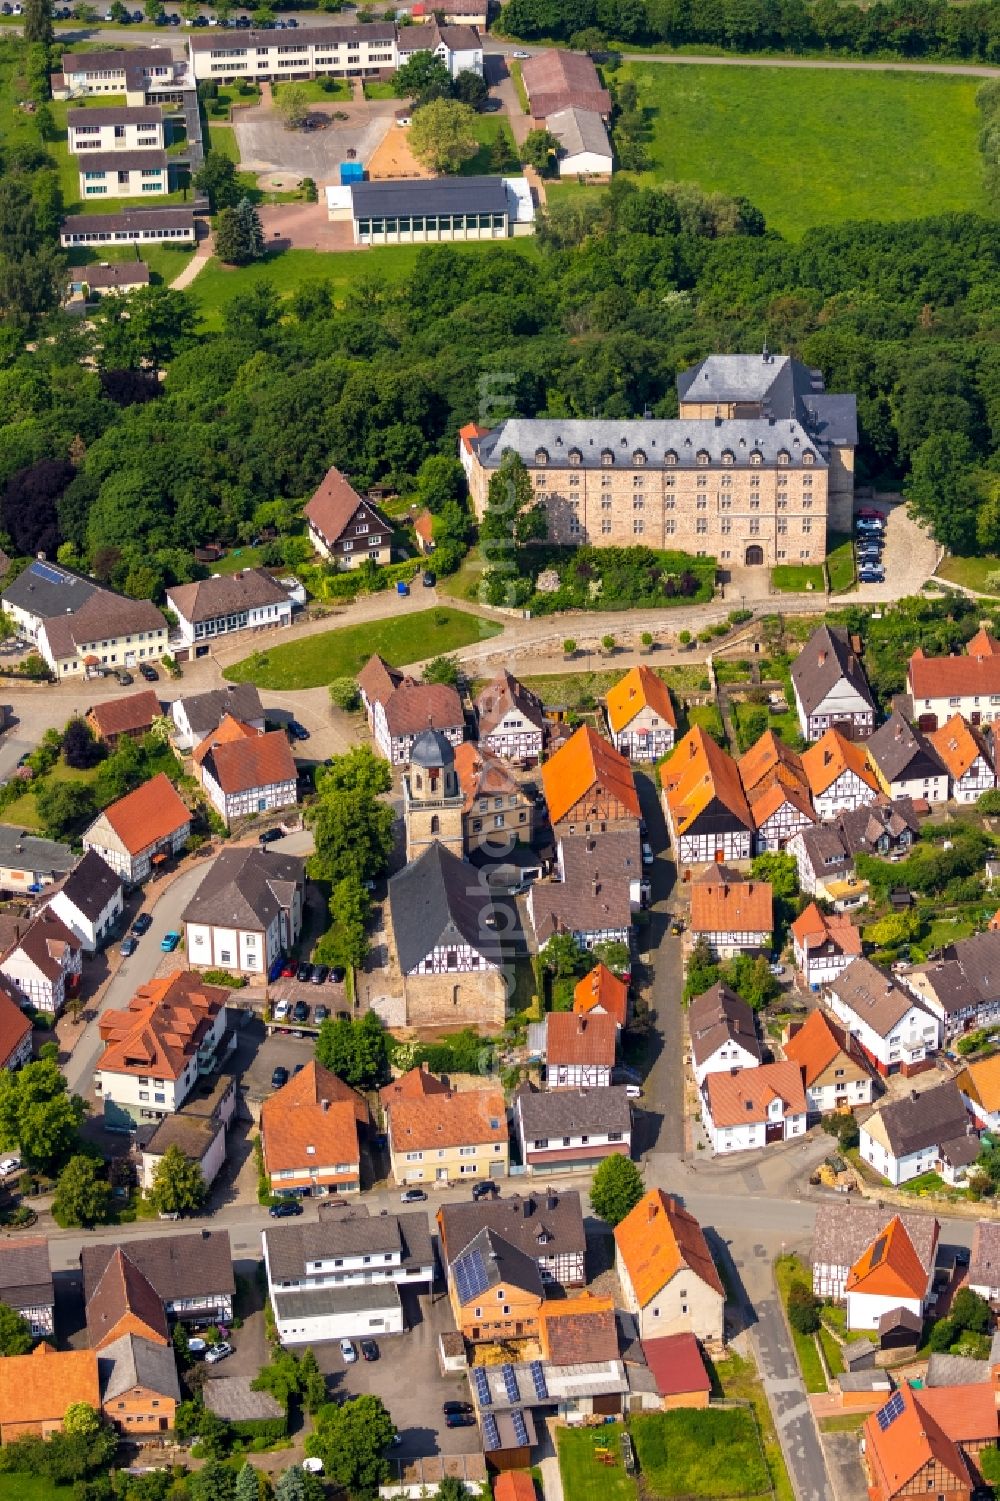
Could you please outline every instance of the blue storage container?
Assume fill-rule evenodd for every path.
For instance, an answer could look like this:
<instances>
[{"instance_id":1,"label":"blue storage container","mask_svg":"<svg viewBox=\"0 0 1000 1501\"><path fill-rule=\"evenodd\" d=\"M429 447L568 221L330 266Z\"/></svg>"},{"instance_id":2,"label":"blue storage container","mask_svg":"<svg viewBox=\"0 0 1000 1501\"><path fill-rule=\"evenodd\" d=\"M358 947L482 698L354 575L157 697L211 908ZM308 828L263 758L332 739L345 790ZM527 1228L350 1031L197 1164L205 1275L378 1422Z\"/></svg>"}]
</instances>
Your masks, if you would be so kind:
<instances>
[{"instance_id":1,"label":"blue storage container","mask_svg":"<svg viewBox=\"0 0 1000 1501\"><path fill-rule=\"evenodd\" d=\"M341 162L340 167L340 185L348 185L364 181L365 171L363 164L359 162Z\"/></svg>"}]
</instances>

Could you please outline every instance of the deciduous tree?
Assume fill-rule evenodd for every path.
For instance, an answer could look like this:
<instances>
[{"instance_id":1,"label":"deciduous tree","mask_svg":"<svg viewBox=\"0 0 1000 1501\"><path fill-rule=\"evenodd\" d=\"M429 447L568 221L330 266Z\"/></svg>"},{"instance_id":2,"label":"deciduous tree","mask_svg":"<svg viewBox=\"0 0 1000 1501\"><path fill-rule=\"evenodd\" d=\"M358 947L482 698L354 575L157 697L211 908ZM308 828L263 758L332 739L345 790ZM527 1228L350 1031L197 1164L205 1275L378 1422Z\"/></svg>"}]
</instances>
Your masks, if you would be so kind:
<instances>
[{"instance_id":1,"label":"deciduous tree","mask_svg":"<svg viewBox=\"0 0 1000 1501\"><path fill-rule=\"evenodd\" d=\"M0 1303L0 1357L28 1354L35 1344L28 1321L17 1311L5 1303Z\"/></svg>"},{"instance_id":2,"label":"deciduous tree","mask_svg":"<svg viewBox=\"0 0 1000 1501\"><path fill-rule=\"evenodd\" d=\"M397 98L408 98L425 103L431 100L451 97L452 83L447 65L432 52L424 51L416 53L396 71L392 79L393 91Z\"/></svg>"},{"instance_id":3,"label":"deciduous tree","mask_svg":"<svg viewBox=\"0 0 1000 1501\"><path fill-rule=\"evenodd\" d=\"M391 786L391 773L388 764L364 745L336 758L317 777L317 800L305 815L313 831L315 850L311 863L314 878L338 882L354 875L366 880L384 871L393 846L394 815L391 806L381 799Z\"/></svg>"},{"instance_id":4,"label":"deciduous tree","mask_svg":"<svg viewBox=\"0 0 1000 1501\"><path fill-rule=\"evenodd\" d=\"M613 1228L627 1216L643 1196L644 1185L640 1169L629 1157L614 1155L604 1159L594 1174L590 1194L590 1202L594 1212Z\"/></svg>"},{"instance_id":5,"label":"deciduous tree","mask_svg":"<svg viewBox=\"0 0 1000 1501\"><path fill-rule=\"evenodd\" d=\"M316 1046L316 1060L353 1087L365 1089L385 1082L389 1069L389 1040L376 1013L368 1010L360 1020L326 1018L321 1025Z\"/></svg>"},{"instance_id":6,"label":"deciduous tree","mask_svg":"<svg viewBox=\"0 0 1000 1501\"><path fill-rule=\"evenodd\" d=\"M158 1214L192 1213L201 1208L207 1195L207 1187L200 1164L189 1159L176 1144L171 1144L155 1167L152 1183L147 1195L149 1202Z\"/></svg>"},{"instance_id":7,"label":"deciduous tree","mask_svg":"<svg viewBox=\"0 0 1000 1501\"><path fill-rule=\"evenodd\" d=\"M71 1157L59 1175L52 1204L52 1213L58 1224L64 1228L75 1226L88 1227L103 1222L107 1217L110 1199L110 1190L94 1159L88 1156L79 1155Z\"/></svg>"},{"instance_id":8,"label":"deciduous tree","mask_svg":"<svg viewBox=\"0 0 1000 1501\"><path fill-rule=\"evenodd\" d=\"M0 1077L0 1147L6 1150L18 1148L27 1164L50 1174L70 1157L77 1145L85 1107L81 1097L68 1094L66 1081L56 1062L50 1058L41 1058L15 1073L5 1070Z\"/></svg>"},{"instance_id":9,"label":"deciduous tree","mask_svg":"<svg viewBox=\"0 0 1000 1501\"><path fill-rule=\"evenodd\" d=\"M338 1406L326 1405L316 1415L313 1433L306 1440L307 1452L322 1459L326 1475L354 1497L372 1496L387 1477L390 1469L384 1456L395 1434L395 1425L380 1399L372 1395L361 1395Z\"/></svg>"},{"instance_id":10,"label":"deciduous tree","mask_svg":"<svg viewBox=\"0 0 1000 1501\"><path fill-rule=\"evenodd\" d=\"M299 129L309 117L309 95L307 90L302 84L291 81L282 84L275 94L275 106L287 129Z\"/></svg>"},{"instance_id":11,"label":"deciduous tree","mask_svg":"<svg viewBox=\"0 0 1000 1501\"><path fill-rule=\"evenodd\" d=\"M435 98L414 114L409 134L409 144L415 156L426 166L436 173L450 174L457 173L465 162L475 156L479 148L475 132L475 112L467 105L447 98Z\"/></svg>"}]
</instances>

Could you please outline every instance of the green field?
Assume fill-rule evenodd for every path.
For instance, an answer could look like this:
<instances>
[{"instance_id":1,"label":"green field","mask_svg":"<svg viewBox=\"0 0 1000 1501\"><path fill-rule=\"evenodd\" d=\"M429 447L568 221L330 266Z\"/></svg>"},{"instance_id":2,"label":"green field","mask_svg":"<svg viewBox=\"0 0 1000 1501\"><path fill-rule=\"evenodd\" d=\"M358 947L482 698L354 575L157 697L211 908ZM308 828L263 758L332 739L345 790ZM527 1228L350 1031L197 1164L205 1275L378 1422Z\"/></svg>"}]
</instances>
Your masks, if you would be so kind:
<instances>
[{"instance_id":1,"label":"green field","mask_svg":"<svg viewBox=\"0 0 1000 1501\"><path fill-rule=\"evenodd\" d=\"M637 1491L635 1482L625 1474L620 1449L621 1424L615 1423L593 1428L575 1429L560 1427L556 1430L559 1464L565 1501L634 1501ZM601 1448L608 1449L615 1460L614 1466L604 1464L596 1451Z\"/></svg>"},{"instance_id":2,"label":"green field","mask_svg":"<svg viewBox=\"0 0 1000 1501\"><path fill-rule=\"evenodd\" d=\"M231 681L251 681L262 687L279 691L326 685L338 677L355 676L373 653L381 654L392 666L402 666L444 654L470 643L500 634L501 626L464 612L447 608L436 608L392 619L379 620L333 630L259 652L226 669L224 676Z\"/></svg>"},{"instance_id":3,"label":"green field","mask_svg":"<svg viewBox=\"0 0 1000 1501\"><path fill-rule=\"evenodd\" d=\"M854 587L856 576L853 540L850 535L830 533L827 540L827 570L831 593L844 592Z\"/></svg>"},{"instance_id":4,"label":"green field","mask_svg":"<svg viewBox=\"0 0 1000 1501\"><path fill-rule=\"evenodd\" d=\"M352 90L348 79L333 78L324 80L317 79L305 80L293 80L295 87L304 91L305 100L310 103L328 103L340 100L349 100L352 96ZM277 101L282 92L289 84L274 85L273 94Z\"/></svg>"},{"instance_id":5,"label":"green field","mask_svg":"<svg viewBox=\"0 0 1000 1501\"><path fill-rule=\"evenodd\" d=\"M53 1496L61 1496L72 1497L74 1491L69 1487L55 1487L46 1477L27 1473L0 1473L0 1501L52 1501Z\"/></svg>"},{"instance_id":6,"label":"green field","mask_svg":"<svg viewBox=\"0 0 1000 1501\"><path fill-rule=\"evenodd\" d=\"M475 134L480 146L475 156L464 163L461 169L462 175L488 175L496 171L491 152L498 138L504 138L509 162L517 161L517 152L510 124L506 116L499 115L477 115L475 119Z\"/></svg>"},{"instance_id":7,"label":"green field","mask_svg":"<svg viewBox=\"0 0 1000 1501\"><path fill-rule=\"evenodd\" d=\"M997 588L988 586L987 579L992 575L1000 574L1000 558L994 556L972 557L961 557L949 555L942 562L936 571L938 577L976 591L993 594L1000 593Z\"/></svg>"},{"instance_id":8,"label":"green field","mask_svg":"<svg viewBox=\"0 0 1000 1501\"><path fill-rule=\"evenodd\" d=\"M651 129L648 149L654 167L643 180L695 181L703 188L748 197L764 214L769 227L796 238L811 226L853 219L901 220L950 211L986 210L978 148L977 79L883 71L860 72L627 63L617 76L634 78Z\"/></svg>"},{"instance_id":9,"label":"green field","mask_svg":"<svg viewBox=\"0 0 1000 1501\"><path fill-rule=\"evenodd\" d=\"M713 1411L674 1411L633 1417L630 1425L645 1486L660 1498L747 1498L770 1494L770 1481L752 1413L745 1409L725 1409Z\"/></svg>"}]
</instances>

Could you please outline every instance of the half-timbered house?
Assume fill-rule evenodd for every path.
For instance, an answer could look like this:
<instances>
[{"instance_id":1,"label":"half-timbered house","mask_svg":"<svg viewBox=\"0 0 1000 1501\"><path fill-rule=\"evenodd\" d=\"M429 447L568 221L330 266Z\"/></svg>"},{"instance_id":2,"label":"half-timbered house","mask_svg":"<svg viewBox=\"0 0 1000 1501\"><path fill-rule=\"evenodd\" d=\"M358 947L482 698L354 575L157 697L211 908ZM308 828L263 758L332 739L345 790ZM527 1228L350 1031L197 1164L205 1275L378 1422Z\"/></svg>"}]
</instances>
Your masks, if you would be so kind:
<instances>
[{"instance_id":1,"label":"half-timbered house","mask_svg":"<svg viewBox=\"0 0 1000 1501\"><path fill-rule=\"evenodd\" d=\"M582 1286L585 1282L586 1237L580 1195L576 1190L561 1190L548 1186L544 1192L532 1190L524 1194L508 1193L501 1198L457 1201L442 1204L436 1216L440 1249L446 1270L483 1228L492 1229L535 1261L543 1284L565 1287Z\"/></svg>"},{"instance_id":2,"label":"half-timbered house","mask_svg":"<svg viewBox=\"0 0 1000 1501\"><path fill-rule=\"evenodd\" d=\"M803 753L802 762L816 812L821 819L833 818L843 810L856 808L870 801L880 789L874 772L868 761L864 744L854 744L835 729L828 729L818 742Z\"/></svg>"},{"instance_id":3,"label":"half-timbered house","mask_svg":"<svg viewBox=\"0 0 1000 1501\"><path fill-rule=\"evenodd\" d=\"M961 715L956 714L943 726L929 734L927 739L947 770L950 781L951 797L959 803L974 803L983 792L997 787L997 778L990 747L985 736L978 727L972 727Z\"/></svg>"},{"instance_id":4,"label":"half-timbered house","mask_svg":"<svg viewBox=\"0 0 1000 1501\"><path fill-rule=\"evenodd\" d=\"M754 954L769 950L773 931L773 906L772 889L769 883L743 879L736 873L721 865L714 865L702 874L691 886L690 934L696 939L705 941L715 958L726 959L743 953Z\"/></svg>"},{"instance_id":5,"label":"half-timbered house","mask_svg":"<svg viewBox=\"0 0 1000 1501\"><path fill-rule=\"evenodd\" d=\"M807 986L813 989L830 982L849 964L862 955L861 933L844 914L825 914L813 901L799 916L791 926L795 962Z\"/></svg>"},{"instance_id":6,"label":"half-timbered house","mask_svg":"<svg viewBox=\"0 0 1000 1501\"><path fill-rule=\"evenodd\" d=\"M859 658L846 631L823 624L817 628L792 665L791 676L797 714L803 735L808 740L817 740L831 727L855 739L864 739L873 732L875 714L874 700Z\"/></svg>"},{"instance_id":7,"label":"half-timbered house","mask_svg":"<svg viewBox=\"0 0 1000 1501\"><path fill-rule=\"evenodd\" d=\"M655 761L674 747L676 732L676 717L667 684L646 666L639 665L629 670L608 692L606 702L607 721L613 742L618 750L631 760Z\"/></svg>"},{"instance_id":8,"label":"half-timbered house","mask_svg":"<svg viewBox=\"0 0 1000 1501\"><path fill-rule=\"evenodd\" d=\"M331 467L303 510L309 538L319 555L342 568L358 567L366 559L381 564L391 561L392 525L371 502L361 497L336 467Z\"/></svg>"},{"instance_id":9,"label":"half-timbered house","mask_svg":"<svg viewBox=\"0 0 1000 1501\"><path fill-rule=\"evenodd\" d=\"M450 685L417 682L393 669L380 657L375 655L368 660L357 681L377 752L394 765L408 765L414 740L427 729L440 731L455 747L463 742L465 730L464 714L458 691Z\"/></svg>"},{"instance_id":10,"label":"half-timbered house","mask_svg":"<svg viewBox=\"0 0 1000 1501\"><path fill-rule=\"evenodd\" d=\"M547 1084L550 1089L561 1088L581 1089L609 1086L615 1061L618 1031L614 1018L598 1011L583 1016L573 1012L550 1012L547 1017L545 1051Z\"/></svg>"},{"instance_id":11,"label":"half-timbered house","mask_svg":"<svg viewBox=\"0 0 1000 1501\"><path fill-rule=\"evenodd\" d=\"M891 798L907 796L931 803L947 802L949 791L949 775L946 767L925 733L910 726L897 710L867 741L868 758L881 790Z\"/></svg>"},{"instance_id":12,"label":"half-timbered house","mask_svg":"<svg viewBox=\"0 0 1000 1501\"><path fill-rule=\"evenodd\" d=\"M541 700L505 669L481 691L475 702L480 747L499 757L527 766L536 764L541 760L544 747L546 722Z\"/></svg>"},{"instance_id":13,"label":"half-timbered house","mask_svg":"<svg viewBox=\"0 0 1000 1501\"><path fill-rule=\"evenodd\" d=\"M581 726L547 761L542 770L543 787L552 827L557 838L564 834L596 834L618 829L637 827L641 813L633 772L628 760L589 726Z\"/></svg>"},{"instance_id":14,"label":"half-timbered house","mask_svg":"<svg viewBox=\"0 0 1000 1501\"><path fill-rule=\"evenodd\" d=\"M754 854L783 850L796 832L815 823L816 818L800 756L788 748L773 731L767 730L737 764L754 824L753 849Z\"/></svg>"},{"instance_id":15,"label":"half-timbered house","mask_svg":"<svg viewBox=\"0 0 1000 1501\"><path fill-rule=\"evenodd\" d=\"M736 763L701 727L694 727L680 742L669 759L660 768L663 807L677 859L681 864L750 859L753 847L754 823Z\"/></svg>"}]
</instances>

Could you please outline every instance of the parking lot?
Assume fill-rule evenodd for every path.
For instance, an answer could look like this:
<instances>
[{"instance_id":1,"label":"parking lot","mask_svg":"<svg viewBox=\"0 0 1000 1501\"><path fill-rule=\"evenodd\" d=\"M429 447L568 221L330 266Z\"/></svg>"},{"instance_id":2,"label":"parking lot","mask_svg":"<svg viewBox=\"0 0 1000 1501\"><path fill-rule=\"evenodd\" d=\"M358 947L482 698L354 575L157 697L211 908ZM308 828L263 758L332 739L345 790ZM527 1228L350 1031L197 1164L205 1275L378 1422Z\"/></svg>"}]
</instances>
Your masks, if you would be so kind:
<instances>
[{"instance_id":1,"label":"parking lot","mask_svg":"<svg viewBox=\"0 0 1000 1501\"><path fill-rule=\"evenodd\" d=\"M291 1074L297 1065L304 1065L313 1059L315 1051L315 1034L310 1033L296 1034L277 1032L264 1038L243 1076L247 1094L250 1099L261 1100L268 1097L273 1091L270 1080L275 1067L282 1066Z\"/></svg>"}]
</instances>

